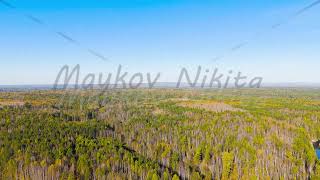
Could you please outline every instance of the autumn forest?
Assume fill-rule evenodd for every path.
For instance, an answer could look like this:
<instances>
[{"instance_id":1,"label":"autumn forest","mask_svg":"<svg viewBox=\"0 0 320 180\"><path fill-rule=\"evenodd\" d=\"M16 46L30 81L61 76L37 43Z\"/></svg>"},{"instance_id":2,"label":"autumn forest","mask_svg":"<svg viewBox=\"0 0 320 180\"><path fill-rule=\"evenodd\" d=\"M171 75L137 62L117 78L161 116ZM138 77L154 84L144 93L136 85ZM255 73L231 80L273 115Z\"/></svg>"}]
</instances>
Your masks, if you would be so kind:
<instances>
[{"instance_id":1,"label":"autumn forest","mask_svg":"<svg viewBox=\"0 0 320 180\"><path fill-rule=\"evenodd\" d=\"M80 180L93 179L123 179L164 180L237 179L320 179L320 162L315 151L316 143L320 138L320 92L316 89L269 89L226 89L222 90L168 89L149 89L113 90L102 92L98 90L55 90L0 92L0 179L17 179L21 180L42 179Z\"/></svg>"}]
</instances>

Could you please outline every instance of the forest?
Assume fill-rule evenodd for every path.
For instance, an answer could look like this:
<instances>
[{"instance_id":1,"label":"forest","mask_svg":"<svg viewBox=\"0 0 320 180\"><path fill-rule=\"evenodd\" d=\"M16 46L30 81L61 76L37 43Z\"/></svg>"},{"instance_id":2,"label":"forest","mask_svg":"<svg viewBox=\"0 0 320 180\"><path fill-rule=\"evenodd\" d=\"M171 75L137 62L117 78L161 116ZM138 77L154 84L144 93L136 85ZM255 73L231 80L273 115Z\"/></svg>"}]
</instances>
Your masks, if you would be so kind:
<instances>
[{"instance_id":1,"label":"forest","mask_svg":"<svg viewBox=\"0 0 320 180\"><path fill-rule=\"evenodd\" d=\"M40 179L83 180L92 179L173 180L230 179L234 180L263 179L320 179L320 165L313 142L320 140L320 91L316 89L288 89L262 88L260 89L225 89L221 90L209 89L115 89L102 92L98 90L42 90L7 92L0 92L0 179L19 179L23 180Z\"/></svg>"}]
</instances>

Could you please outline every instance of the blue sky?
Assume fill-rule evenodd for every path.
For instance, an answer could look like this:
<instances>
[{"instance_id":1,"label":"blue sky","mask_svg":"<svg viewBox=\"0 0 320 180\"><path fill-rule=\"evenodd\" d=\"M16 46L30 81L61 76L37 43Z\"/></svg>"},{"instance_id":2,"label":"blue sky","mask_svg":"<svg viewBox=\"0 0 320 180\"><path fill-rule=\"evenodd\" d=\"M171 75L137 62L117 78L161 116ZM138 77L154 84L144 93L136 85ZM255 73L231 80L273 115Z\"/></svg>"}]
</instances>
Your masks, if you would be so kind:
<instances>
[{"instance_id":1,"label":"blue sky","mask_svg":"<svg viewBox=\"0 0 320 180\"><path fill-rule=\"evenodd\" d=\"M44 1L36 0L6 0L18 8L14 10L0 4L0 84L49 84L53 83L58 72L63 65L81 65L81 75L89 72L98 73L115 73L119 64L123 65L125 71L130 73L139 72L145 73L149 72L154 73L161 72L161 81L176 81L182 67L188 68L190 73L195 72L198 65L211 70L218 67L222 74L232 69L235 73L239 71L250 77L259 76L264 77L264 82L320 82L320 62L320 26L319 22L320 14L320 5L313 8L278 28L271 30L271 26L286 19L291 14L313 2L309 0L272 0L268 1L256 0L245 1L231 0L220 1L198 0L165 0L161 1L151 0L48 0ZM56 35L55 31L63 32L80 43L81 48ZM86 48L93 49L107 57L109 61L105 62L87 52ZM25 14L31 15L44 21L48 26L43 26L26 19ZM230 54L229 49L234 46L250 39L249 44ZM211 59L224 54L224 58L215 61Z\"/></svg>"}]
</instances>

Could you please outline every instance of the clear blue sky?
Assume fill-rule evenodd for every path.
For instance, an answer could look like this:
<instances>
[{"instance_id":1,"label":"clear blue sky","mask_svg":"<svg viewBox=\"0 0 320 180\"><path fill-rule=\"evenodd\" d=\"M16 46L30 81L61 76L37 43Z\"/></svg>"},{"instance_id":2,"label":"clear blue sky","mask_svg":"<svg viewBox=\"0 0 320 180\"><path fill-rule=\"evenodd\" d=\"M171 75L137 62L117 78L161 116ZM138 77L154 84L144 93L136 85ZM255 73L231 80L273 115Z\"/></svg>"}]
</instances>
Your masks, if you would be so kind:
<instances>
[{"instance_id":1,"label":"clear blue sky","mask_svg":"<svg viewBox=\"0 0 320 180\"><path fill-rule=\"evenodd\" d=\"M269 29L272 25L285 19L296 11L313 2L312 0L271 0L267 1L257 0L244 1L234 0L215 1L211 0L70 0L30 0L26 1L18 0L6 0L18 8L16 10L10 9L0 4L0 84L48 84L53 83L60 68L66 64L72 66L80 63L82 75L88 72L115 73L119 63L130 73L139 72L162 73L160 81L176 81L182 67L190 68L190 72L195 72L198 64L211 70L218 66L223 74L228 70L239 71L250 77L257 76L262 76L265 82L320 82L320 12L320 5L313 8L275 30ZM75 45L56 35L53 31L60 31L79 41L84 48L91 48L107 57L110 61L105 62L89 53L84 49ZM250 43L234 53L229 53L229 48L249 39ZM33 22L23 15L30 14L44 21L48 26L43 26ZM215 61L211 58L225 54L225 58Z\"/></svg>"}]
</instances>

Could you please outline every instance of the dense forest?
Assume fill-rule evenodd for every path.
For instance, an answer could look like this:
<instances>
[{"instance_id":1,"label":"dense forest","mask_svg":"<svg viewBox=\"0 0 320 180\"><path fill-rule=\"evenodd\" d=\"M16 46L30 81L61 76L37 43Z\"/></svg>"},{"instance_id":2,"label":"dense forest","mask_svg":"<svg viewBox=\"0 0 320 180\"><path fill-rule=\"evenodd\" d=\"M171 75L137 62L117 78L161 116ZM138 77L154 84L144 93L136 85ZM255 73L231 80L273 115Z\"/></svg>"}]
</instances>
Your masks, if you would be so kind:
<instances>
[{"instance_id":1,"label":"dense forest","mask_svg":"<svg viewBox=\"0 0 320 180\"><path fill-rule=\"evenodd\" d=\"M101 92L97 90L83 90L73 91L69 90L14 92L0 92L0 179L69 179L145 179L149 180L214 179L320 179L320 162L317 158L312 142L320 140L320 91L313 89L271 89L262 89L189 90L175 89L158 89L116 90Z\"/></svg>"}]
</instances>

